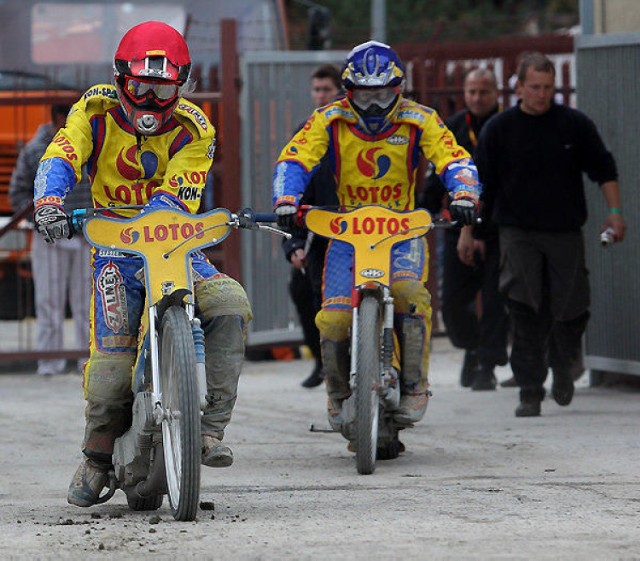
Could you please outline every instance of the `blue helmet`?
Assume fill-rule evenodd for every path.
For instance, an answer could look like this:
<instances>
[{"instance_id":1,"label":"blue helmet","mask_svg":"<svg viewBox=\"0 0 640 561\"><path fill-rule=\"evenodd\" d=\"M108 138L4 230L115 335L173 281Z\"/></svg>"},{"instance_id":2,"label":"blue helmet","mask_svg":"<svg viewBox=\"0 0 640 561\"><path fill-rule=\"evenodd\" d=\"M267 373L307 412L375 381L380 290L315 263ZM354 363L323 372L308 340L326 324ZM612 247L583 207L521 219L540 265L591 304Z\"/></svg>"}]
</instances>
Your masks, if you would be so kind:
<instances>
[{"instance_id":1,"label":"blue helmet","mask_svg":"<svg viewBox=\"0 0 640 561\"><path fill-rule=\"evenodd\" d=\"M342 74L342 82L345 89L349 90L356 87L373 87L400 86L403 82L405 74L403 64L395 51L388 45L375 41L370 41L355 47L346 58Z\"/></svg>"},{"instance_id":2,"label":"blue helmet","mask_svg":"<svg viewBox=\"0 0 640 561\"><path fill-rule=\"evenodd\" d=\"M342 73L342 82L347 94L349 102L361 119L361 127L371 134L378 134L386 128L399 105L400 95L405 75L403 65L395 51L387 45L376 41L369 41L354 48L347 57Z\"/></svg>"}]
</instances>

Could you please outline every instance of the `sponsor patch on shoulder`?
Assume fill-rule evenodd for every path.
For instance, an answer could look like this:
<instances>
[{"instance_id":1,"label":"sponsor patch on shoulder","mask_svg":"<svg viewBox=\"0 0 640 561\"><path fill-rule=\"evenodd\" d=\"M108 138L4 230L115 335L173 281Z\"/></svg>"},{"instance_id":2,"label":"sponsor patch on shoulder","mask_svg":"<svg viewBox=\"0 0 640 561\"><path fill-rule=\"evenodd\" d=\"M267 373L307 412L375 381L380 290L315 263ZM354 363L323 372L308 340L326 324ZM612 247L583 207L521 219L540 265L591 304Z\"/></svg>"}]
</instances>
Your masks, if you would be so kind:
<instances>
[{"instance_id":1,"label":"sponsor patch on shoulder","mask_svg":"<svg viewBox=\"0 0 640 561\"><path fill-rule=\"evenodd\" d=\"M348 110L341 107L332 107L325 111L324 115L326 119L339 118L350 119L354 119L352 112Z\"/></svg>"},{"instance_id":2,"label":"sponsor patch on shoulder","mask_svg":"<svg viewBox=\"0 0 640 561\"><path fill-rule=\"evenodd\" d=\"M407 109L403 109L398 112L397 120L406 119L415 120L420 122L424 122L425 118L425 114L417 110Z\"/></svg>"},{"instance_id":3,"label":"sponsor patch on shoulder","mask_svg":"<svg viewBox=\"0 0 640 561\"><path fill-rule=\"evenodd\" d=\"M201 126L203 130L208 130L207 120L201 112L194 107L190 105L183 103L179 103L177 108L184 111L193 117L196 122Z\"/></svg>"},{"instance_id":4,"label":"sponsor patch on shoulder","mask_svg":"<svg viewBox=\"0 0 640 561\"><path fill-rule=\"evenodd\" d=\"M401 135L391 135L387 140L388 143L394 145L403 145L408 143L409 142L409 138L405 136Z\"/></svg>"},{"instance_id":5,"label":"sponsor patch on shoulder","mask_svg":"<svg viewBox=\"0 0 640 561\"><path fill-rule=\"evenodd\" d=\"M85 100L91 97L99 96L103 96L112 99L117 99L117 93L114 87L107 85L102 85L98 86L95 86L86 91L83 95L83 99Z\"/></svg>"}]
</instances>

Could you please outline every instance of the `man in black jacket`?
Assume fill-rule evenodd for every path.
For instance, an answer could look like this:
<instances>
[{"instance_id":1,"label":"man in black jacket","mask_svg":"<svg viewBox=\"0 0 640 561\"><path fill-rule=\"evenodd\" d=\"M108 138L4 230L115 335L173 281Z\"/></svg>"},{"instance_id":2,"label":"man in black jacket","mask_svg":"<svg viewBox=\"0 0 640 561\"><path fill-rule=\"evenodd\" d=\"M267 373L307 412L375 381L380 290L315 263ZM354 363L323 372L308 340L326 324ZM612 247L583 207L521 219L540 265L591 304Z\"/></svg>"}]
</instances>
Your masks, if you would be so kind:
<instances>
[{"instance_id":1,"label":"man in black jacket","mask_svg":"<svg viewBox=\"0 0 640 561\"><path fill-rule=\"evenodd\" d=\"M292 239L283 241L283 249L292 266L289 288L290 295L298 313L305 343L309 348L315 360L314 369L302 383L303 387L312 388L321 384L324 379L320 347L320 336L314 319L322 304L322 274L327 243L327 239L314 236L306 228L294 228ZM334 176L324 158L311 181L301 204L311 204L319 206L338 206ZM311 96L316 107L321 107L333 101L340 92L341 80L339 70L331 64L318 66L312 75L311 82ZM302 128L303 122L298 129Z\"/></svg>"},{"instance_id":2,"label":"man in black jacket","mask_svg":"<svg viewBox=\"0 0 640 561\"><path fill-rule=\"evenodd\" d=\"M504 301L498 290L498 276L499 254L497 229L484 228L483 239L471 239L464 246L458 247L461 236L472 236L473 226L461 229L449 229L445 233L442 298L442 313L448 336L455 347L466 350L460 378L461 385L476 390L494 390L496 386L494 366L507 364L507 348L508 318ZM501 109L498 102L498 89L495 74L489 69L472 69L464 79L464 97L466 108L447 119L446 125L454 134L458 142L473 155L481 129L486 122ZM433 212L439 212L446 191L437 177L432 173L427 183L423 199L418 203ZM481 294L482 311L479 316L476 308L476 295Z\"/></svg>"},{"instance_id":3,"label":"man in black jacket","mask_svg":"<svg viewBox=\"0 0 640 561\"><path fill-rule=\"evenodd\" d=\"M578 110L554 104L555 68L550 59L540 53L525 53L521 58L517 72L518 105L494 117L484 128L475 154L479 172L485 187L485 210L499 229L501 257L500 288L506 296L513 328L511 367L520 388L520 404L514 413L519 417L539 416L545 391L543 386L550 366L553 373L552 396L559 405L568 406L573 397L574 387L571 371L581 358L581 339L588 323L590 298L582 231L587 215L582 172L600 185L609 211L601 230L611 228L615 241L622 241L625 231L615 160L604 145L594 123Z\"/></svg>"}]
</instances>

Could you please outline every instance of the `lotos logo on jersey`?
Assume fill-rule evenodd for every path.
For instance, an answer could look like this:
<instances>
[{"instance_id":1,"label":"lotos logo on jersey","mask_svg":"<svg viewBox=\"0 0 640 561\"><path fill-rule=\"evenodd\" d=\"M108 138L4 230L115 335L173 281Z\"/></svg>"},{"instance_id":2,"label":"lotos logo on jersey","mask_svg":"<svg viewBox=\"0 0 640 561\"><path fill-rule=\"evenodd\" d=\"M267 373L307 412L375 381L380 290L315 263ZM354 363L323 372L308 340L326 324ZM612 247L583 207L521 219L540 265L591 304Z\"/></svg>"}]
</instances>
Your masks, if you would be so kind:
<instances>
[{"instance_id":1,"label":"lotos logo on jersey","mask_svg":"<svg viewBox=\"0 0 640 561\"><path fill-rule=\"evenodd\" d=\"M125 151L122 147L116 159L116 166L118 171L121 176L128 180L147 179L151 178L156 173L158 166L158 158L155 153L148 151L142 152L140 156L140 163L142 166L142 174L136 157L137 155L137 146L133 145Z\"/></svg>"},{"instance_id":2,"label":"lotos logo on jersey","mask_svg":"<svg viewBox=\"0 0 640 561\"><path fill-rule=\"evenodd\" d=\"M78 160L78 156L75 152L75 148L74 147L69 140L62 135L59 134L54 138L52 142L58 145L65 154L66 158L71 161Z\"/></svg>"},{"instance_id":3,"label":"lotos logo on jersey","mask_svg":"<svg viewBox=\"0 0 640 561\"><path fill-rule=\"evenodd\" d=\"M441 138L444 144L450 151L452 158L462 158L465 154L465 150L458 146L458 149L453 149L456 142L455 138L451 132L449 132L444 134Z\"/></svg>"},{"instance_id":4,"label":"lotos logo on jersey","mask_svg":"<svg viewBox=\"0 0 640 561\"><path fill-rule=\"evenodd\" d=\"M391 160L387 155L381 154L376 159L376 152L382 150L381 146L369 149L360 151L357 156L356 163L359 170L365 177L376 179L380 178L386 174L390 167Z\"/></svg>"},{"instance_id":5,"label":"lotos logo on jersey","mask_svg":"<svg viewBox=\"0 0 640 561\"><path fill-rule=\"evenodd\" d=\"M113 262L108 262L102 269L97 278L97 289L99 293L106 325L115 333L122 332L126 334L129 330L126 292L123 277L118 268Z\"/></svg>"},{"instance_id":6,"label":"lotos logo on jersey","mask_svg":"<svg viewBox=\"0 0 640 561\"><path fill-rule=\"evenodd\" d=\"M120 237L121 241L129 245L135 244L141 237L143 242L147 243L168 240L174 242L181 242L194 236L201 239L205 235L201 232L205 227L203 222L198 222L194 224L190 223L179 224L175 223L166 225L160 224L153 226L143 226L140 232L131 228L127 228L121 232Z\"/></svg>"},{"instance_id":7,"label":"lotos logo on jersey","mask_svg":"<svg viewBox=\"0 0 640 561\"><path fill-rule=\"evenodd\" d=\"M141 152L139 163L137 157L137 145L121 149L116 159L116 167L119 174L125 179L129 181L152 178L156 174L158 167L158 158L156 154L150 151ZM144 204L148 201L154 189L162 183L158 181L151 181L147 182L137 181L135 183L118 185L114 187L103 185L105 196L115 204L135 204L139 205Z\"/></svg>"},{"instance_id":8,"label":"lotos logo on jersey","mask_svg":"<svg viewBox=\"0 0 640 561\"><path fill-rule=\"evenodd\" d=\"M370 217L346 216L348 217L334 219L330 225L332 232L337 234L362 235L369 235L373 234L382 235L391 235L408 232L410 221L408 217L399 218L395 217L386 217L382 216L376 217Z\"/></svg>"},{"instance_id":9,"label":"lotos logo on jersey","mask_svg":"<svg viewBox=\"0 0 640 561\"><path fill-rule=\"evenodd\" d=\"M358 202L366 204L379 204L380 202L387 203L392 200L396 207L400 205L400 198L402 194L402 185L399 183L393 185L388 184L380 186L375 185L371 186L356 185L346 184L345 189L352 205Z\"/></svg>"},{"instance_id":10,"label":"lotos logo on jersey","mask_svg":"<svg viewBox=\"0 0 640 561\"><path fill-rule=\"evenodd\" d=\"M114 188L103 184L105 196L111 201L108 206L114 206L118 204L122 204L127 205L132 204L141 205L147 203L154 189L161 184L156 181L152 181L148 183L138 182L128 185L119 185Z\"/></svg>"},{"instance_id":11,"label":"lotos logo on jersey","mask_svg":"<svg viewBox=\"0 0 640 561\"><path fill-rule=\"evenodd\" d=\"M181 174L173 175L169 180L169 184L173 187L192 186L196 185L205 184L207 179L207 171L195 171L191 172L184 172Z\"/></svg>"},{"instance_id":12,"label":"lotos logo on jersey","mask_svg":"<svg viewBox=\"0 0 640 561\"><path fill-rule=\"evenodd\" d=\"M347 227L347 222L340 217L333 219L330 223L330 227L331 231L335 234L341 235L346 231Z\"/></svg>"}]
</instances>

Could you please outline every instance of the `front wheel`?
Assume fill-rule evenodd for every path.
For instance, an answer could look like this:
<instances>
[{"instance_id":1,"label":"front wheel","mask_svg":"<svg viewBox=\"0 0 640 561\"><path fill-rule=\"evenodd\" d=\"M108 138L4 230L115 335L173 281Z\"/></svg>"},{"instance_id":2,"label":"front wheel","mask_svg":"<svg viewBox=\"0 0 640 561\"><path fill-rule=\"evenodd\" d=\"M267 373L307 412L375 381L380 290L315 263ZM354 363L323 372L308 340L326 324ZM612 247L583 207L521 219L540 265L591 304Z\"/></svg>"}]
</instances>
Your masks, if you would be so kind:
<instances>
[{"instance_id":1,"label":"front wheel","mask_svg":"<svg viewBox=\"0 0 640 561\"><path fill-rule=\"evenodd\" d=\"M164 455L169 501L174 519L181 521L191 521L195 519L199 502L200 488L201 440L199 395L196 374L196 360L191 326L185 310L178 306L171 306L165 312L162 319L160 333L160 367L161 401L164 412L162 428Z\"/></svg>"},{"instance_id":2,"label":"front wheel","mask_svg":"<svg viewBox=\"0 0 640 561\"><path fill-rule=\"evenodd\" d=\"M377 390L381 380L381 364L380 355L381 333L381 318L379 302L373 294L366 294L362 299L359 310L358 327L358 341L356 371L356 386L355 391L356 397L355 442L357 471L361 474L372 474L375 469L379 411L379 398Z\"/></svg>"}]
</instances>

